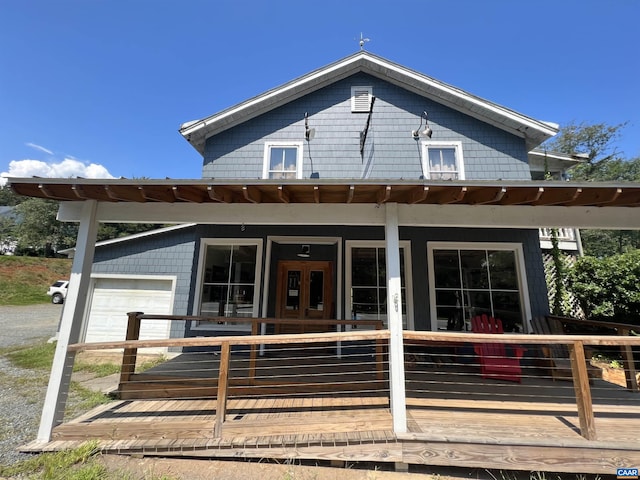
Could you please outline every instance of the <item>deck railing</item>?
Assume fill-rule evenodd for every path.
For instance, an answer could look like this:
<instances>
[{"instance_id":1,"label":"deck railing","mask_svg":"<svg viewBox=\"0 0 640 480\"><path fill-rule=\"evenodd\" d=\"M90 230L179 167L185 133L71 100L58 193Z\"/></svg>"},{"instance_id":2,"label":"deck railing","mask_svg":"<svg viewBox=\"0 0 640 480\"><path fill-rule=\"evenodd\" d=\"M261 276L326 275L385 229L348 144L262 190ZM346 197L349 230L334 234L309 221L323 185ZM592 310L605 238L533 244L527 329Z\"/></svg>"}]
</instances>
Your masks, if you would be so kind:
<instances>
[{"instance_id":1,"label":"deck railing","mask_svg":"<svg viewBox=\"0 0 640 480\"><path fill-rule=\"evenodd\" d=\"M145 320L176 319L168 316L153 316L137 313L131 315L125 341L75 344L68 347L71 352L123 349L120 389L121 398L211 398L216 403L214 437L220 437L227 414L227 401L230 395L239 398L270 397L311 399L321 396L347 396L389 398L391 394L388 379L389 366L386 350L389 340L389 331L380 329L382 325L364 321L376 330L355 329L350 331L298 334L257 335L260 324L278 324L278 319L243 319L252 322L252 335L165 339L161 340L139 340L140 323ZM519 395L532 401L544 402L556 397L560 386L553 376L546 373L539 347L546 345L564 345L569 349L570 383L573 392L566 395L565 401L574 402L578 412L580 433L586 440L596 440L592 387L584 345L613 348L640 346L640 338L631 336L486 334L404 331L403 335L405 346L405 369L406 401L409 406L431 396L474 399L473 395L485 394L500 398L500 388L510 389L502 398L511 401ZM495 343L521 347L527 351L522 360L522 383L487 380L482 379L474 346ZM138 354L145 348L171 347L183 350L182 355L146 372L136 372ZM355 322L334 320L333 324L341 327ZM179 317L183 320L204 320L200 317ZM456 387L445 392L446 385Z\"/></svg>"}]
</instances>

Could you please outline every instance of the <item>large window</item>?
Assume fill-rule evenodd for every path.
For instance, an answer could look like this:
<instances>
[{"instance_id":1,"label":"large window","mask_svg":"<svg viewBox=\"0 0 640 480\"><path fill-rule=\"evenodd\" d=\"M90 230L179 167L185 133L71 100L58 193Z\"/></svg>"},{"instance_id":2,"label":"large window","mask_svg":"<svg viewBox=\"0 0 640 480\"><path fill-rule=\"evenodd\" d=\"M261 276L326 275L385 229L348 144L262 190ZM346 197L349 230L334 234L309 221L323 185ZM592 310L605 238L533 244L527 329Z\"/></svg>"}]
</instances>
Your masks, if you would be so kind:
<instances>
[{"instance_id":1,"label":"large window","mask_svg":"<svg viewBox=\"0 0 640 480\"><path fill-rule=\"evenodd\" d=\"M387 290L386 267L386 252L384 247L366 243L354 244L347 242L347 262L347 274L350 285L350 305L352 317L362 320L382 320L387 328ZM408 320L411 316L407 306L412 304L407 300L406 275L407 267L404 262L410 257L404 253L408 246L400 248L400 259L402 302L402 314L403 328L408 328Z\"/></svg>"},{"instance_id":2,"label":"large window","mask_svg":"<svg viewBox=\"0 0 640 480\"><path fill-rule=\"evenodd\" d=\"M485 248L468 244L458 247L450 247L442 244L428 246L429 264L429 275L431 288L431 306L432 318L437 318L437 330L470 330L470 320L474 315L485 314L500 318L506 331L522 333L527 305L524 284L521 248L517 246L492 245Z\"/></svg>"},{"instance_id":3,"label":"large window","mask_svg":"<svg viewBox=\"0 0 640 480\"><path fill-rule=\"evenodd\" d=\"M217 244L207 244L204 248L204 255L202 267L202 279L199 302L199 312L201 316L222 317L253 317L258 315L258 270L260 250L260 244ZM215 328L249 329L251 324L228 322L218 322ZM199 322L198 327L213 328L209 322Z\"/></svg>"},{"instance_id":4,"label":"large window","mask_svg":"<svg viewBox=\"0 0 640 480\"><path fill-rule=\"evenodd\" d=\"M298 179L302 178L302 142L267 142L265 146L264 161L263 178L270 179Z\"/></svg>"},{"instance_id":5,"label":"large window","mask_svg":"<svg viewBox=\"0 0 640 480\"><path fill-rule=\"evenodd\" d=\"M436 180L460 180L464 179L464 167L461 142L439 142L425 141L423 144L423 171L426 178Z\"/></svg>"}]
</instances>

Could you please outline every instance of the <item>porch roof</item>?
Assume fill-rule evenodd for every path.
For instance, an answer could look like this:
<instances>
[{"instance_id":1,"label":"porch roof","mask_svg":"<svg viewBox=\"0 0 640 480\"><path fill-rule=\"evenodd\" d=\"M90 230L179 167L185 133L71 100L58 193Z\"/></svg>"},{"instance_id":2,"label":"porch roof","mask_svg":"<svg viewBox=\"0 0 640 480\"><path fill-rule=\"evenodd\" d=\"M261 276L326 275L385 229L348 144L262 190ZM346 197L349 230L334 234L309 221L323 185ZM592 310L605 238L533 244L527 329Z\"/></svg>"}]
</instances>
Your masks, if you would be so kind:
<instances>
[{"instance_id":1,"label":"porch roof","mask_svg":"<svg viewBox=\"0 0 640 480\"><path fill-rule=\"evenodd\" d=\"M272 180L158 179L129 179L9 178L9 184L16 194L60 201L96 200L100 202L169 203L314 204L383 204L389 202L401 204L446 205L551 206L640 207L640 183L593 183L509 181L422 181L395 179L386 181L353 179Z\"/></svg>"}]
</instances>

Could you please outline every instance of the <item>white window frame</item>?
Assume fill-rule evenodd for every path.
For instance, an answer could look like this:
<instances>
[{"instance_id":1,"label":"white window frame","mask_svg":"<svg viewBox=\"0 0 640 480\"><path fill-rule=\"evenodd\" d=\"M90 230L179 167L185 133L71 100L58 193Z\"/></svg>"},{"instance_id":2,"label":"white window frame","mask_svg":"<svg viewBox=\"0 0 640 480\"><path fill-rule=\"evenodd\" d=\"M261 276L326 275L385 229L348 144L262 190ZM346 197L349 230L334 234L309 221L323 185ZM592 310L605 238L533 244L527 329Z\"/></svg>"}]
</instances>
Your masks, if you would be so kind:
<instances>
[{"instance_id":1,"label":"white window frame","mask_svg":"<svg viewBox=\"0 0 640 480\"><path fill-rule=\"evenodd\" d=\"M352 248L382 248L386 250L386 242L382 240L347 240L345 243L345 307L346 315L350 315L352 311L352 298L351 294L352 286ZM411 242L408 240L401 240L398 245L404 250L405 293L406 297L403 302L406 304L406 312L402 312L406 315L407 321L406 330L414 330L414 316L412 276L411 265ZM388 290L388 284L383 287Z\"/></svg>"},{"instance_id":2,"label":"white window frame","mask_svg":"<svg viewBox=\"0 0 640 480\"><path fill-rule=\"evenodd\" d=\"M267 141L264 146L263 172L262 177L264 179L269 179L270 167L270 156L271 148L277 147L288 148L297 148L296 167L296 179L303 179L303 142L283 141Z\"/></svg>"},{"instance_id":3,"label":"white window frame","mask_svg":"<svg viewBox=\"0 0 640 480\"><path fill-rule=\"evenodd\" d=\"M242 246L247 245L256 246L256 257L255 276L252 317L258 317L261 288L261 281L262 277L261 273L263 252L263 240L258 238L237 239L237 238L222 239L214 238L203 238L201 241L198 264L197 278L196 283L197 286L194 297L194 315L200 315L201 304L204 276L206 252L208 246ZM192 321L191 331L251 331L251 323L235 325L220 324L210 325L200 324L196 321Z\"/></svg>"},{"instance_id":4,"label":"white window frame","mask_svg":"<svg viewBox=\"0 0 640 480\"><path fill-rule=\"evenodd\" d=\"M458 175L457 180L464 180L465 178L464 162L463 153L462 142L458 141L436 141L424 140L422 143L422 168L425 179L431 179L431 174L429 166L429 160L428 151L430 147L441 148L455 148L456 164Z\"/></svg>"},{"instance_id":5,"label":"white window frame","mask_svg":"<svg viewBox=\"0 0 640 480\"><path fill-rule=\"evenodd\" d=\"M351 109L352 113L369 113L371 109L371 102L373 94L373 86L351 86ZM366 109L362 105L361 98L366 91L367 98Z\"/></svg>"},{"instance_id":6,"label":"white window frame","mask_svg":"<svg viewBox=\"0 0 640 480\"><path fill-rule=\"evenodd\" d=\"M521 297L521 313L523 317L522 321L524 333L529 333L529 320L531 317L531 309L524 256L522 243L494 242L427 242L427 256L430 312L431 326L432 331L437 331L438 326L436 304L435 273L433 255L433 250L487 250L510 251L514 252L517 272L518 286Z\"/></svg>"}]
</instances>

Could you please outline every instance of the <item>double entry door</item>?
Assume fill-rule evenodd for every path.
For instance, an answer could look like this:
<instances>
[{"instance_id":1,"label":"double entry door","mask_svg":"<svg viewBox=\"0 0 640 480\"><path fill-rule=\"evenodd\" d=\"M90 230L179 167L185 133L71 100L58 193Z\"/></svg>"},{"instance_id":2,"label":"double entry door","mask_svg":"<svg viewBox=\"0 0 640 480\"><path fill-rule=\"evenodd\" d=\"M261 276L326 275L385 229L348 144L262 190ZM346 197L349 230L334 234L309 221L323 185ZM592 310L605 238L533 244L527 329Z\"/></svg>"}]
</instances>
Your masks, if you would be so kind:
<instances>
[{"instance_id":1,"label":"double entry door","mask_svg":"<svg viewBox=\"0 0 640 480\"><path fill-rule=\"evenodd\" d=\"M278 266L276 313L277 317L282 319L297 320L296 323L276 325L276 333L306 333L326 331L330 329L329 324L324 324L318 320L333 318L332 262L326 261L279 261Z\"/></svg>"}]
</instances>

